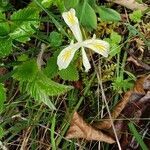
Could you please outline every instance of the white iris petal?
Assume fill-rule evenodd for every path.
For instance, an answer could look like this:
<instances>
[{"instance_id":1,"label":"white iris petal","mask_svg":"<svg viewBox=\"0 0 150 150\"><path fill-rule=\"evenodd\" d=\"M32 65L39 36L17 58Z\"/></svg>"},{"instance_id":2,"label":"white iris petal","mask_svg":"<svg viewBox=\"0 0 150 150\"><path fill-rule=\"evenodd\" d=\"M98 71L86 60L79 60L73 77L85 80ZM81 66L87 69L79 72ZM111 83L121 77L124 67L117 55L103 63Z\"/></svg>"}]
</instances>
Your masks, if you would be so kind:
<instances>
[{"instance_id":1,"label":"white iris petal","mask_svg":"<svg viewBox=\"0 0 150 150\"><path fill-rule=\"evenodd\" d=\"M91 67L91 66L88 59L84 49L82 46L82 53L83 65L85 68L85 72L88 72Z\"/></svg>"},{"instance_id":2,"label":"white iris petal","mask_svg":"<svg viewBox=\"0 0 150 150\"><path fill-rule=\"evenodd\" d=\"M75 43L77 44L72 44L67 47L61 51L59 55L58 54L57 63L58 67L59 65L59 70L64 69L66 69L69 65L74 56L75 52L81 47L80 43Z\"/></svg>"},{"instance_id":3,"label":"white iris petal","mask_svg":"<svg viewBox=\"0 0 150 150\"><path fill-rule=\"evenodd\" d=\"M75 16L75 10L74 9L70 9L70 11L66 12L65 11L62 15L64 19L64 20L69 27L73 33L78 42L81 42L82 41L82 37L81 30L80 30L78 18Z\"/></svg>"},{"instance_id":4,"label":"white iris petal","mask_svg":"<svg viewBox=\"0 0 150 150\"><path fill-rule=\"evenodd\" d=\"M108 57L109 43L105 41L97 39L88 39L90 40L86 40L83 42L83 46L87 48L89 48L96 52L97 53L103 55L104 57Z\"/></svg>"},{"instance_id":5,"label":"white iris petal","mask_svg":"<svg viewBox=\"0 0 150 150\"><path fill-rule=\"evenodd\" d=\"M90 39L83 41L78 19L75 14L75 11L72 7L68 12L64 12L62 15L64 19L64 20L69 27L73 33L75 37L78 42L74 44L71 42L69 46L62 50L58 56L57 61L57 65L59 66L59 70L64 69L66 69L69 65L74 56L75 53L80 47L82 51L83 66L85 67L85 71L88 72L91 67L90 63L89 62L88 58L84 49L85 46L85 48L89 48L91 49L97 53L103 55L104 57L108 57L109 43L106 42L102 40L96 39L96 38L95 34L92 39Z\"/></svg>"}]
</instances>

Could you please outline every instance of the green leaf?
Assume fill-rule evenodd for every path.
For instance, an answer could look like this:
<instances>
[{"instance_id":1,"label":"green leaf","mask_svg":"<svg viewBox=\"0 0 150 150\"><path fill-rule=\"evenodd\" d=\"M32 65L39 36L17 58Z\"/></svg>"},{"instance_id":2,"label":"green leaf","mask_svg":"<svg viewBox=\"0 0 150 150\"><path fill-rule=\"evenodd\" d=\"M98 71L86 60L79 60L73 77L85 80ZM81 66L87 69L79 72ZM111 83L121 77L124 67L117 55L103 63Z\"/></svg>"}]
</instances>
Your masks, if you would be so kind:
<instances>
[{"instance_id":1,"label":"green leaf","mask_svg":"<svg viewBox=\"0 0 150 150\"><path fill-rule=\"evenodd\" d=\"M97 10L99 14L101 20L104 21L112 21L116 22L121 20L121 18L120 14L116 11L110 8L107 8L103 6L97 6Z\"/></svg>"},{"instance_id":2,"label":"green leaf","mask_svg":"<svg viewBox=\"0 0 150 150\"><path fill-rule=\"evenodd\" d=\"M137 10L133 11L130 15L129 13L129 18L134 22L140 22L141 20L142 15L142 11L140 10Z\"/></svg>"},{"instance_id":3,"label":"green leaf","mask_svg":"<svg viewBox=\"0 0 150 150\"><path fill-rule=\"evenodd\" d=\"M111 49L109 54L110 54L111 57L116 56L114 55L119 54L121 49L119 45L114 43L110 43L110 48L111 46L110 50Z\"/></svg>"},{"instance_id":4,"label":"green leaf","mask_svg":"<svg viewBox=\"0 0 150 150\"><path fill-rule=\"evenodd\" d=\"M6 99L6 94L5 89L3 85L3 84L0 83L0 113L3 111L4 107L4 102Z\"/></svg>"},{"instance_id":5,"label":"green leaf","mask_svg":"<svg viewBox=\"0 0 150 150\"><path fill-rule=\"evenodd\" d=\"M51 46L54 47L59 47L62 43L62 35L59 33L54 31L52 32L51 32L49 37L48 38L49 41Z\"/></svg>"},{"instance_id":6,"label":"green leaf","mask_svg":"<svg viewBox=\"0 0 150 150\"><path fill-rule=\"evenodd\" d=\"M16 80L23 81L32 81L35 77L38 71L38 68L35 60L29 60L31 61L27 61L20 65L15 68L13 76Z\"/></svg>"},{"instance_id":7,"label":"green leaf","mask_svg":"<svg viewBox=\"0 0 150 150\"><path fill-rule=\"evenodd\" d=\"M53 4L53 0L41 0L41 4L46 8L48 8Z\"/></svg>"},{"instance_id":8,"label":"green leaf","mask_svg":"<svg viewBox=\"0 0 150 150\"><path fill-rule=\"evenodd\" d=\"M76 7L79 2L79 0L64 0L64 4L66 9L68 9Z\"/></svg>"},{"instance_id":9,"label":"green leaf","mask_svg":"<svg viewBox=\"0 0 150 150\"><path fill-rule=\"evenodd\" d=\"M144 142L141 135L140 135L132 122L131 121L128 125L130 130L133 134L133 135L138 143L138 145L139 143L142 149L143 150L148 150L149 149Z\"/></svg>"},{"instance_id":10,"label":"green leaf","mask_svg":"<svg viewBox=\"0 0 150 150\"><path fill-rule=\"evenodd\" d=\"M49 96L56 96L64 93L73 88L70 86L68 86L62 85L53 81L46 76L43 72L38 69L37 65L36 60L31 60L26 62L25 62L17 67L14 71L14 73L13 77L18 80L19 80L19 85L22 92L27 92L27 94L28 94L36 100L37 100L44 103L52 109L54 109L55 108L51 101L50 102Z\"/></svg>"},{"instance_id":11,"label":"green leaf","mask_svg":"<svg viewBox=\"0 0 150 150\"><path fill-rule=\"evenodd\" d=\"M111 42L114 43L119 44L121 41L121 36L116 32L112 32L110 36Z\"/></svg>"},{"instance_id":12,"label":"green leaf","mask_svg":"<svg viewBox=\"0 0 150 150\"><path fill-rule=\"evenodd\" d=\"M68 67L65 69L60 70L59 73L60 77L65 80L74 81L80 80L79 79L79 75L77 69L74 64L70 64L69 67Z\"/></svg>"},{"instance_id":13,"label":"green leaf","mask_svg":"<svg viewBox=\"0 0 150 150\"><path fill-rule=\"evenodd\" d=\"M24 91L25 91L32 97L36 100L40 102L42 102L46 104L50 109L55 109L55 107L51 101L50 102L49 96L56 96L62 94L63 94L69 90L73 89L71 88L73 87L69 86L62 85L51 80L41 72L39 72L36 74L36 78L31 82L22 82L21 81L20 86L23 92Z\"/></svg>"},{"instance_id":14,"label":"green leaf","mask_svg":"<svg viewBox=\"0 0 150 150\"><path fill-rule=\"evenodd\" d=\"M12 40L9 38L0 38L0 57L3 57L9 55L12 49Z\"/></svg>"},{"instance_id":15,"label":"green leaf","mask_svg":"<svg viewBox=\"0 0 150 150\"><path fill-rule=\"evenodd\" d=\"M4 131L2 127L0 125L0 140L4 135Z\"/></svg>"},{"instance_id":16,"label":"green leaf","mask_svg":"<svg viewBox=\"0 0 150 150\"><path fill-rule=\"evenodd\" d=\"M76 6L77 12L76 10L79 19L80 19L81 24L89 28L96 29L97 25L97 18L94 10L87 2L85 3L79 3L77 7Z\"/></svg>"},{"instance_id":17,"label":"green leaf","mask_svg":"<svg viewBox=\"0 0 150 150\"><path fill-rule=\"evenodd\" d=\"M0 37L3 36L1 37L6 36L9 34L10 30L8 22L6 20L5 13L4 15L1 11L0 14Z\"/></svg>"},{"instance_id":18,"label":"green leaf","mask_svg":"<svg viewBox=\"0 0 150 150\"><path fill-rule=\"evenodd\" d=\"M11 23L12 21L11 27L11 31L10 36L14 39L21 42L25 42L29 40L30 40L30 36L35 32L33 28L31 27L37 28L39 25L38 18L39 20L39 11L38 13L37 9L31 8L23 8L25 9L18 10L18 11L13 13L11 16Z\"/></svg>"},{"instance_id":19,"label":"green leaf","mask_svg":"<svg viewBox=\"0 0 150 150\"><path fill-rule=\"evenodd\" d=\"M50 57L48 61L47 60L47 64L44 70L44 72L46 75L47 76L50 78L52 78L56 75L58 71L57 58L58 57L53 56L55 57Z\"/></svg>"}]
</instances>

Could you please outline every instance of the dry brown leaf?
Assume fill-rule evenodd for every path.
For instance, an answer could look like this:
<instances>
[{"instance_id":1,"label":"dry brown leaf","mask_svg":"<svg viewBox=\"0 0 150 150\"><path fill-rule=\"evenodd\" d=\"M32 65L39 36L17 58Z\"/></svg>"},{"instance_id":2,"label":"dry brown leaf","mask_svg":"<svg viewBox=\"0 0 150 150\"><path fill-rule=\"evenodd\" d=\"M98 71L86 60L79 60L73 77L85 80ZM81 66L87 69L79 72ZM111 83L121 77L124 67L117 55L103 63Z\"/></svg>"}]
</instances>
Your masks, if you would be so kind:
<instances>
[{"instance_id":1,"label":"dry brown leaf","mask_svg":"<svg viewBox=\"0 0 150 150\"><path fill-rule=\"evenodd\" d=\"M135 10L142 10L143 11L147 9L149 7L147 5L143 3L141 4L137 2L135 1L137 0L107 0L107 1L116 3L117 4L121 5L128 8L128 9Z\"/></svg>"},{"instance_id":2,"label":"dry brown leaf","mask_svg":"<svg viewBox=\"0 0 150 150\"><path fill-rule=\"evenodd\" d=\"M93 140L102 141L110 144L115 143L115 140L111 137L98 130L97 130L90 125L85 122L81 116L76 112L75 112L72 119L70 128L69 129L67 133L66 138L70 139L71 138L82 138L88 140Z\"/></svg>"},{"instance_id":3,"label":"dry brown leaf","mask_svg":"<svg viewBox=\"0 0 150 150\"><path fill-rule=\"evenodd\" d=\"M120 114L125 107L129 101L131 101L141 98L141 94L142 96L145 95L144 85L146 85L143 83L148 83L145 81L149 80L149 78L144 76L140 78L136 81L134 88L132 89L134 90L131 90L125 93L125 94L121 100L121 101L118 102L112 111L111 114L112 119L116 119ZM106 115L103 119L105 120L103 121L94 123L93 126L99 129L101 129L105 130L106 129L110 129L112 125L111 122L110 118L109 120L109 115Z\"/></svg>"},{"instance_id":4,"label":"dry brown leaf","mask_svg":"<svg viewBox=\"0 0 150 150\"><path fill-rule=\"evenodd\" d=\"M131 91L128 91L124 96L120 102L115 106L111 114L112 119L116 119L120 114L121 112L124 108L128 102L130 98L131 94ZM95 123L94 126L99 129L107 129L111 128L112 124L111 126L111 120L110 120L108 115L106 116L102 119L107 119L105 120L104 121Z\"/></svg>"},{"instance_id":5,"label":"dry brown leaf","mask_svg":"<svg viewBox=\"0 0 150 150\"><path fill-rule=\"evenodd\" d=\"M144 63L133 55L131 56L126 60L133 63L137 66L145 69L146 70L150 70L150 66L149 65Z\"/></svg>"}]
</instances>

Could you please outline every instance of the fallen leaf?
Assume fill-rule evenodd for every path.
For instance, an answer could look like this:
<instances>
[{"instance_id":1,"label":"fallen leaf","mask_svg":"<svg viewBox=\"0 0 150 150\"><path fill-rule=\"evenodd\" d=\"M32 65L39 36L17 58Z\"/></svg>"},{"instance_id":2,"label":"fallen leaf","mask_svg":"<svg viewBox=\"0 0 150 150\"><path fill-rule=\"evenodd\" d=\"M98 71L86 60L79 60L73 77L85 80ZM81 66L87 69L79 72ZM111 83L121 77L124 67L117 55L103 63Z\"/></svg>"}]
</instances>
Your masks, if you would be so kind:
<instances>
[{"instance_id":1,"label":"fallen leaf","mask_svg":"<svg viewBox=\"0 0 150 150\"><path fill-rule=\"evenodd\" d=\"M129 90L124 96L120 102L119 100L119 102L114 108L111 114L112 119L116 119L120 114L121 112L124 108L128 102L131 95L131 93ZM103 118L104 120L105 121L95 123L93 124L94 126L95 127L99 129L107 129L111 128L112 124L111 126L111 120L109 119L109 115L107 115Z\"/></svg>"},{"instance_id":2,"label":"fallen leaf","mask_svg":"<svg viewBox=\"0 0 150 150\"><path fill-rule=\"evenodd\" d=\"M114 120L118 117L129 101L134 101L141 98L145 95L145 93L144 84L147 88L147 86L150 87L150 85L148 85L147 80L149 80L149 75L148 77L144 76L142 77L137 80L133 89L125 93L125 95L123 97L116 105L113 109L111 113L112 120ZM103 118L104 120L100 122L99 121L93 124L93 126L99 129L104 129L102 130L110 129L112 125L111 122L110 118L109 120L109 116L108 114ZM133 111L132 107L131 110L132 111Z\"/></svg>"},{"instance_id":3,"label":"fallen leaf","mask_svg":"<svg viewBox=\"0 0 150 150\"><path fill-rule=\"evenodd\" d=\"M111 137L109 135L105 134L102 132L98 130L97 130L90 125L85 122L81 116L76 112L75 112L72 119L70 128L69 129L67 133L66 138L70 139L71 138L82 138L88 140L95 140L105 142L110 144L115 143L115 140Z\"/></svg>"}]
</instances>

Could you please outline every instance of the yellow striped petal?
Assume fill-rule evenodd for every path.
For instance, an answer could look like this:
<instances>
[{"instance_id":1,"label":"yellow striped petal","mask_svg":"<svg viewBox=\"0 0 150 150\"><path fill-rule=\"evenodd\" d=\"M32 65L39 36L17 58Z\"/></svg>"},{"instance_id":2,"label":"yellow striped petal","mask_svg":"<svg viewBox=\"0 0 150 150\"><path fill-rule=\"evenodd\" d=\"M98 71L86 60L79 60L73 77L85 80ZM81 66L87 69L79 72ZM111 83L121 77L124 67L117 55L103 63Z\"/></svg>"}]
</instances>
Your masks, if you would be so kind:
<instances>
[{"instance_id":1,"label":"yellow striped petal","mask_svg":"<svg viewBox=\"0 0 150 150\"><path fill-rule=\"evenodd\" d=\"M82 36L81 31L79 26L79 22L78 19L75 14L75 11L72 7L68 12L64 12L62 15L63 18L66 23L69 27L73 33L75 37L77 40L77 41L81 42L82 40Z\"/></svg>"},{"instance_id":2,"label":"yellow striped petal","mask_svg":"<svg viewBox=\"0 0 150 150\"><path fill-rule=\"evenodd\" d=\"M67 47L61 51L57 58L57 64L59 68L59 70L64 69L66 69L69 65L74 56L75 52L81 47L80 43L75 43L77 44L72 44Z\"/></svg>"},{"instance_id":3,"label":"yellow striped petal","mask_svg":"<svg viewBox=\"0 0 150 150\"><path fill-rule=\"evenodd\" d=\"M108 57L109 47L110 47L108 42L102 40L96 39L88 39L90 40L86 40L83 42L83 46L87 48L89 48L96 52L97 53L98 53L104 56L104 57Z\"/></svg>"},{"instance_id":4,"label":"yellow striped petal","mask_svg":"<svg viewBox=\"0 0 150 150\"><path fill-rule=\"evenodd\" d=\"M83 65L85 68L85 72L88 72L91 67L91 66L88 59L84 49L82 46L82 53Z\"/></svg>"}]
</instances>

